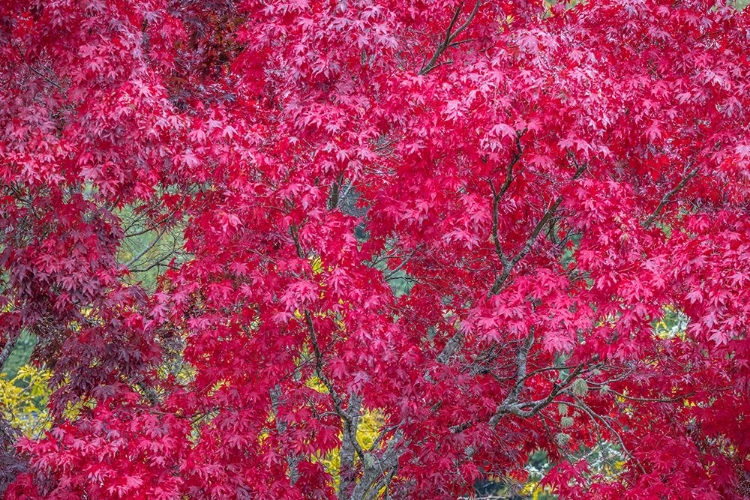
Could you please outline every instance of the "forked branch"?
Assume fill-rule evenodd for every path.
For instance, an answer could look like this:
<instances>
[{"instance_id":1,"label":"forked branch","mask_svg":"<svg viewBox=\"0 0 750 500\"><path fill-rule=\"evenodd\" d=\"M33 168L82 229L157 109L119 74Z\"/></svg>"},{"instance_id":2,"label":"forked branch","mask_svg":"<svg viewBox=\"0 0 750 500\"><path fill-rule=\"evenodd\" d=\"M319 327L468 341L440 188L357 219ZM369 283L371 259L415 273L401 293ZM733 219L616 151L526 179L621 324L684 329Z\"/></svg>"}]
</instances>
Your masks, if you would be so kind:
<instances>
[{"instance_id":1,"label":"forked branch","mask_svg":"<svg viewBox=\"0 0 750 500\"><path fill-rule=\"evenodd\" d=\"M493 285L489 293L490 296L495 295L500 291L509 277L513 269L532 249L539 235L546 225L552 220L563 200L563 196L559 195L549 208L545 212L542 217L531 232L524 245L518 253L511 258L505 255L500 246L496 234L493 236L496 242L496 250L501 261L502 267L502 272L497 276ZM572 180L578 179L586 170L586 165L576 163L577 169ZM494 212L492 217L497 217Z\"/></svg>"},{"instance_id":2,"label":"forked branch","mask_svg":"<svg viewBox=\"0 0 750 500\"><path fill-rule=\"evenodd\" d=\"M481 0L477 0L471 12L465 22L454 31L454 28L457 22L463 7L463 3L458 6L452 18L441 43L439 44L430 60L422 67L418 74L423 75L427 74L438 66L438 61L443 53L454 44L455 39L467 28L477 13L480 6Z\"/></svg>"},{"instance_id":3,"label":"forked branch","mask_svg":"<svg viewBox=\"0 0 750 500\"><path fill-rule=\"evenodd\" d=\"M685 187L688 182L700 171L698 165L690 170L690 165L687 166L685 175L677 185L663 196L659 204L652 214L643 222L643 228L649 228L658 217L663 209L670 201L673 196Z\"/></svg>"}]
</instances>

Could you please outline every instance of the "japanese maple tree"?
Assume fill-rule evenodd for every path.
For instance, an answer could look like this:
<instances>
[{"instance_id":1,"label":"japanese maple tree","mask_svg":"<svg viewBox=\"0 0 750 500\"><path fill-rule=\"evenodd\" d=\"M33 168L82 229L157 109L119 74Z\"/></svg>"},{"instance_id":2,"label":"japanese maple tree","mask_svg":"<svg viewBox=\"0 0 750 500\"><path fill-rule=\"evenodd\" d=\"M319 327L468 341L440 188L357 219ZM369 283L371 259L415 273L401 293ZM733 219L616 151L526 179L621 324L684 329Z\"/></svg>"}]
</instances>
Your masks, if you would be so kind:
<instances>
[{"instance_id":1,"label":"japanese maple tree","mask_svg":"<svg viewBox=\"0 0 750 500\"><path fill-rule=\"evenodd\" d=\"M32 359L52 371L49 429L43 437L24 438L0 419L0 484L6 498L293 499L455 498L471 494L478 479L508 477L524 482L529 455L544 449L553 465L541 484L565 498L740 498L750 496L750 71L748 14L733 4L695 0L604 0L574 5L492 0L5 0L0 3L0 364L4 364L23 330L38 339ZM375 437L362 439L364 423Z\"/></svg>"}]
</instances>

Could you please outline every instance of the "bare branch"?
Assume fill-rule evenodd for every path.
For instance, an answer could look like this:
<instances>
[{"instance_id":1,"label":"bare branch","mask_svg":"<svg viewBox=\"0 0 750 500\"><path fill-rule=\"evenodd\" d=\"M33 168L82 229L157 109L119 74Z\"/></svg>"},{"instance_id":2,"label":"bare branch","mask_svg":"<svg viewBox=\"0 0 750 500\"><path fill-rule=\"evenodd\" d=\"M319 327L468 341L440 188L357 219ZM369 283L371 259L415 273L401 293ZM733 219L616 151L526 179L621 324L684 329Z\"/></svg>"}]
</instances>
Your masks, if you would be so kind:
<instances>
[{"instance_id":1,"label":"bare branch","mask_svg":"<svg viewBox=\"0 0 750 500\"><path fill-rule=\"evenodd\" d=\"M387 280L391 279L392 277L406 265L415 254L416 250L412 250L408 256L404 258L400 264L395 268L386 274L385 273L384 279Z\"/></svg>"},{"instance_id":2,"label":"bare branch","mask_svg":"<svg viewBox=\"0 0 750 500\"><path fill-rule=\"evenodd\" d=\"M520 417L527 418L534 416L546 407L553 403L557 396L568 393L567 389L584 370L582 365L579 365L562 384L554 384L549 394L544 398L538 400L521 403L510 401L507 397L504 402L499 405L495 414L490 420L489 424L494 429L502 418L508 414L513 414ZM532 408L528 410L522 409L528 407Z\"/></svg>"},{"instance_id":3,"label":"bare branch","mask_svg":"<svg viewBox=\"0 0 750 500\"><path fill-rule=\"evenodd\" d=\"M5 345L0 353L0 372L4 369L6 363L12 351L21 335L17 334L11 338L8 338Z\"/></svg>"},{"instance_id":4,"label":"bare branch","mask_svg":"<svg viewBox=\"0 0 750 500\"><path fill-rule=\"evenodd\" d=\"M636 402L651 403L668 403L681 402L685 399L693 396L696 392L691 392L680 396L669 398L643 398L630 396L614 391L610 389L607 389L607 392L615 395L624 399Z\"/></svg>"},{"instance_id":5,"label":"bare branch","mask_svg":"<svg viewBox=\"0 0 750 500\"><path fill-rule=\"evenodd\" d=\"M327 204L328 210L333 210L337 208L339 204L341 187L343 182L344 174L339 174L336 178L332 184L329 197Z\"/></svg>"},{"instance_id":6,"label":"bare branch","mask_svg":"<svg viewBox=\"0 0 750 500\"><path fill-rule=\"evenodd\" d=\"M129 261L124 266L129 267L137 262L145 255L157 245L168 229L168 226L164 226L151 243L145 248L136 256Z\"/></svg>"},{"instance_id":7,"label":"bare branch","mask_svg":"<svg viewBox=\"0 0 750 500\"><path fill-rule=\"evenodd\" d=\"M281 388L277 385L271 389L270 394L273 415L276 422L276 429L279 434L283 434L287 428L287 423L282 419L278 415L281 402ZM299 478L299 473L297 466L301 458L301 457L293 453L286 455L286 459L289 470L290 483L294 485Z\"/></svg>"},{"instance_id":8,"label":"bare branch","mask_svg":"<svg viewBox=\"0 0 750 500\"><path fill-rule=\"evenodd\" d=\"M355 485L356 474L355 463L355 451L354 442L356 442L356 430L358 426L361 406L362 398L354 394L350 394L349 403L346 411L353 423L354 433L343 433L340 451L339 482L339 500L346 500L350 494Z\"/></svg>"},{"instance_id":9,"label":"bare branch","mask_svg":"<svg viewBox=\"0 0 750 500\"><path fill-rule=\"evenodd\" d=\"M499 241L498 230L499 224L498 213L500 200L510 187L513 179L513 170L515 166L520 160L523 153L523 147L520 139L526 131L525 130L517 132L515 143L516 145L516 150L507 167L505 179L499 190L496 190L491 180L488 181L492 192L493 201L492 208L492 230L491 237L497 254L503 267L503 274L509 275L511 270L510 263L501 248ZM449 360L458 349L463 339L463 333L458 331L450 338L437 358L438 363L445 364ZM490 295L494 295L498 291L491 291ZM507 279L506 275L503 282Z\"/></svg>"},{"instance_id":10,"label":"bare branch","mask_svg":"<svg viewBox=\"0 0 750 500\"><path fill-rule=\"evenodd\" d=\"M17 45L13 44L13 47L17 50L23 61L29 69L38 76L57 89L61 92L65 93L65 91L59 83L51 79L35 68L33 66L26 58L26 54Z\"/></svg>"},{"instance_id":11,"label":"bare branch","mask_svg":"<svg viewBox=\"0 0 750 500\"><path fill-rule=\"evenodd\" d=\"M654 211L643 223L643 228L649 228L660 214L663 209L669 202L674 195L685 187L685 186L699 171L700 167L696 166L687 172L678 184L671 190L664 195L656 209ZM690 165L687 166L686 171L689 169Z\"/></svg>"},{"instance_id":12,"label":"bare branch","mask_svg":"<svg viewBox=\"0 0 750 500\"><path fill-rule=\"evenodd\" d=\"M396 468L394 467L383 477L373 486L371 487L369 492L365 495L365 500L374 500L378 498L382 488L385 488L385 494L384 498L388 498L388 488L396 472Z\"/></svg>"},{"instance_id":13,"label":"bare branch","mask_svg":"<svg viewBox=\"0 0 750 500\"><path fill-rule=\"evenodd\" d=\"M532 231L522 249L513 257L509 259L504 256L500 259L503 266L503 270L501 274L497 276L495 281L489 293L490 296L498 294L509 277L514 267L530 252L543 228L549 223L556 213L563 200L563 196L559 195L552 205L547 209L542 217ZM586 166L585 164L578 165L576 162L577 169L572 179L573 181L577 179L585 172Z\"/></svg>"},{"instance_id":14,"label":"bare branch","mask_svg":"<svg viewBox=\"0 0 750 500\"><path fill-rule=\"evenodd\" d=\"M315 359L315 373L327 389L333 400L334 408L337 415L344 421L344 435L349 434L350 442L360 459L364 461L364 452L356 439L356 422L343 408L342 400L331 381L325 374L323 370L323 357L319 345L315 328L312 320L312 316L309 310L304 310L304 317L310 336Z\"/></svg>"},{"instance_id":15,"label":"bare branch","mask_svg":"<svg viewBox=\"0 0 750 500\"><path fill-rule=\"evenodd\" d=\"M520 159L523 152L523 148L520 139L525 131L517 132L516 141L516 150L507 167L506 172L505 179L500 189L496 191L491 179L488 181L492 194L492 229L491 238L495 247L495 251L504 268L507 266L508 260L503 251L500 245L498 232L499 226L499 204L500 200L510 187L513 179L513 169Z\"/></svg>"},{"instance_id":16,"label":"bare branch","mask_svg":"<svg viewBox=\"0 0 750 500\"><path fill-rule=\"evenodd\" d=\"M390 472L394 472L398 465L398 459L403 453L403 447L399 446L404 437L403 431L399 429L389 441L385 451L380 455L373 453L367 453L366 457L363 461L364 469L362 476L353 491L350 500L362 500L366 498L371 498L370 493L374 487L381 483L380 478L386 477L386 482L391 481L388 477Z\"/></svg>"},{"instance_id":17,"label":"bare branch","mask_svg":"<svg viewBox=\"0 0 750 500\"><path fill-rule=\"evenodd\" d=\"M516 377L517 380L506 399L504 404L513 404L517 403L520 392L523 387L526 380L528 356L535 339L533 328L532 329L519 350L516 361L517 370Z\"/></svg>"},{"instance_id":18,"label":"bare branch","mask_svg":"<svg viewBox=\"0 0 750 500\"><path fill-rule=\"evenodd\" d=\"M458 349L464 337L464 333L459 330L450 338L437 358L438 363L446 364Z\"/></svg>"},{"instance_id":19,"label":"bare branch","mask_svg":"<svg viewBox=\"0 0 750 500\"><path fill-rule=\"evenodd\" d=\"M418 73L420 75L425 75L437 67L437 62L443 53L453 44L456 37L462 33L468 26L475 16L481 4L481 0L477 0L473 8L466 21L454 31L453 30L464 4L460 4L456 10L445 33L444 40L439 44L430 60L422 68Z\"/></svg>"},{"instance_id":20,"label":"bare branch","mask_svg":"<svg viewBox=\"0 0 750 500\"><path fill-rule=\"evenodd\" d=\"M616 437L621 448L626 455L632 459L644 475L646 473L643 467L627 448L620 434L607 422L605 418L596 413L577 397L573 396L577 404L566 402L567 405L577 408L585 412L594 422L599 421L605 426L612 436Z\"/></svg>"}]
</instances>

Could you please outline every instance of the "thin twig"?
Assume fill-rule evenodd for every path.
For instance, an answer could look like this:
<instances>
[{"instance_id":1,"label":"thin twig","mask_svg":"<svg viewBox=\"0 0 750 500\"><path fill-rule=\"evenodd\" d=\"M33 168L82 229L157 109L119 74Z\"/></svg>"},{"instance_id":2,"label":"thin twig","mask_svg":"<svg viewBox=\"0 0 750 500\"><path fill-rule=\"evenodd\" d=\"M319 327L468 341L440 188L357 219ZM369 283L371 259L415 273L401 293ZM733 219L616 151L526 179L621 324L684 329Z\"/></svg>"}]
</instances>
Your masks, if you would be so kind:
<instances>
[{"instance_id":1,"label":"thin twig","mask_svg":"<svg viewBox=\"0 0 750 500\"><path fill-rule=\"evenodd\" d=\"M624 453L634 461L643 474L647 474L645 470L638 460L632 454L625 445L621 436L604 418L596 413L592 410L576 396L572 396L578 404L567 402L564 404L580 409L589 415L594 421L598 420L607 428L612 435L616 437Z\"/></svg>"}]
</instances>

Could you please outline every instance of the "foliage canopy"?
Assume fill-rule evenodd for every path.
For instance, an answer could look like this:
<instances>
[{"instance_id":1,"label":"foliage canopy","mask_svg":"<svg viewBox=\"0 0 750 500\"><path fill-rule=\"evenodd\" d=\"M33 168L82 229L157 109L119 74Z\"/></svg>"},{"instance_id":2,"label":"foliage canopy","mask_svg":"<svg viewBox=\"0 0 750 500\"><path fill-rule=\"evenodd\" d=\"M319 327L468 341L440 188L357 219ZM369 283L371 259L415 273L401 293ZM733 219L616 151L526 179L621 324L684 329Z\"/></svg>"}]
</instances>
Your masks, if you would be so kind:
<instances>
[{"instance_id":1,"label":"foliage canopy","mask_svg":"<svg viewBox=\"0 0 750 500\"><path fill-rule=\"evenodd\" d=\"M491 476L526 480L528 457L543 449L554 464L540 486L567 498L741 498L748 495L750 388L750 77L748 13L725 3L699 0L604 0L573 5L483 0L128 0L4 0L0 6L0 363L5 364L22 331L36 339L32 361L49 372L25 368L19 376L50 384L46 432L14 433L9 398L0 421L0 485L7 498L296 499L453 498L471 493L477 480Z\"/></svg>"}]
</instances>

